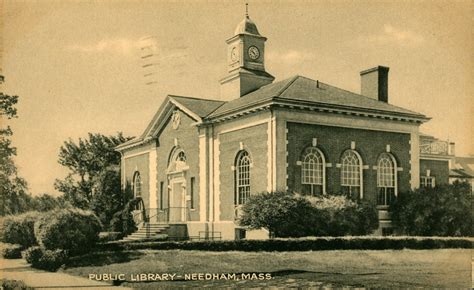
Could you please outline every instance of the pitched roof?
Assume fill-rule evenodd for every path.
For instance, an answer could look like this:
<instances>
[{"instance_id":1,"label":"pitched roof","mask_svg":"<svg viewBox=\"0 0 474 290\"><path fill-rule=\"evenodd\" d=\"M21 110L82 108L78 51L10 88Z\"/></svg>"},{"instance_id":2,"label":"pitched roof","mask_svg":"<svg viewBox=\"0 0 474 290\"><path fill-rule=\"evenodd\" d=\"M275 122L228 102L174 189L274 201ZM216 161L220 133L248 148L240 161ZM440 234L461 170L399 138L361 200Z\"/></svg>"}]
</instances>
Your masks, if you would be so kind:
<instances>
[{"instance_id":1,"label":"pitched roof","mask_svg":"<svg viewBox=\"0 0 474 290\"><path fill-rule=\"evenodd\" d=\"M419 118L427 118L424 115L365 96L347 91L324 83L300 76L294 76L294 77L264 86L255 91L245 95L238 99L230 101L220 107L208 116L211 118L233 111L237 111L251 105L261 103L272 100L288 101L308 103L315 105L339 107L365 111L375 111L392 114L401 115L407 115Z\"/></svg>"},{"instance_id":2,"label":"pitched roof","mask_svg":"<svg viewBox=\"0 0 474 290\"><path fill-rule=\"evenodd\" d=\"M224 101L213 100L207 99L203 99L191 97L179 96L170 95L170 99L171 98L177 101L188 109L193 112L201 118L205 117L214 111L219 107L225 103Z\"/></svg>"},{"instance_id":3,"label":"pitched roof","mask_svg":"<svg viewBox=\"0 0 474 290\"><path fill-rule=\"evenodd\" d=\"M466 173L472 176L474 176L474 157L455 157L455 166L454 164L455 169L461 170Z\"/></svg>"},{"instance_id":4,"label":"pitched roof","mask_svg":"<svg viewBox=\"0 0 474 290\"><path fill-rule=\"evenodd\" d=\"M465 178L469 179L474 178L474 176L469 174L463 170L461 169L451 169L449 172L449 177L458 178Z\"/></svg>"}]
</instances>

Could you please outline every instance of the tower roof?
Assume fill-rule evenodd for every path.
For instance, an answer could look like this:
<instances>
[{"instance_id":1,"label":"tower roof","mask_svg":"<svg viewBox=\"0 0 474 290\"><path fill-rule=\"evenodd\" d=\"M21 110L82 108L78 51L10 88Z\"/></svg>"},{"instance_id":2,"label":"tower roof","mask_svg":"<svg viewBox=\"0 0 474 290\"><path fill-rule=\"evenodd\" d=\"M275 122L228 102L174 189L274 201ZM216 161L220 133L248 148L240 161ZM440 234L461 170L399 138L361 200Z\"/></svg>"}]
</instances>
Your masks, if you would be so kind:
<instances>
[{"instance_id":1,"label":"tower roof","mask_svg":"<svg viewBox=\"0 0 474 290\"><path fill-rule=\"evenodd\" d=\"M235 35L242 34L246 34L259 35L260 37L260 33L258 31L256 24L250 19L248 15L246 15L244 19L239 23L235 30Z\"/></svg>"}]
</instances>

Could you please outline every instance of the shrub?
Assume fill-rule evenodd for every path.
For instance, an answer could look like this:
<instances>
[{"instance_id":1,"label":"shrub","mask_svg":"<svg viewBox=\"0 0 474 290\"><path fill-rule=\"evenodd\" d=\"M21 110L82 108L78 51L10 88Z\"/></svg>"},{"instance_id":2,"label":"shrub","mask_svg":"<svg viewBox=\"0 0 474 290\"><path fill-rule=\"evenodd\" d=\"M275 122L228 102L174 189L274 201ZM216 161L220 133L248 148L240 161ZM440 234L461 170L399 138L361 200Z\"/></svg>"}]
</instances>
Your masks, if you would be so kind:
<instances>
[{"instance_id":1,"label":"shrub","mask_svg":"<svg viewBox=\"0 0 474 290\"><path fill-rule=\"evenodd\" d=\"M15 280L1 279L0 282L0 289L7 290L30 290L34 289L34 288L27 286L23 281L19 280Z\"/></svg>"},{"instance_id":2,"label":"shrub","mask_svg":"<svg viewBox=\"0 0 474 290\"><path fill-rule=\"evenodd\" d=\"M32 247L24 251L24 258L30 263L32 267L49 271L55 271L61 267L61 266L67 262L67 252L63 250L47 250L40 247Z\"/></svg>"},{"instance_id":3,"label":"shrub","mask_svg":"<svg viewBox=\"0 0 474 290\"><path fill-rule=\"evenodd\" d=\"M243 207L243 214L240 220L240 225L255 229L264 227L268 229L270 233L277 237L283 237L322 236L329 235L333 236L352 235L364 235L372 233L378 226L378 213L375 205L364 201L357 203L343 196L325 196L321 197L305 196L282 192L275 192L271 193L264 193L251 196L247 203Z\"/></svg>"},{"instance_id":4,"label":"shrub","mask_svg":"<svg viewBox=\"0 0 474 290\"><path fill-rule=\"evenodd\" d=\"M322 221L316 225L322 228L320 230L314 229L312 232L319 236L324 235L338 236L349 235L364 235L371 234L374 230L378 228L378 213L375 205L369 202L363 200L356 203L353 201L342 195L330 195L319 197L307 196L302 197L308 200L315 209L319 210L318 215L322 217Z\"/></svg>"},{"instance_id":5,"label":"shrub","mask_svg":"<svg viewBox=\"0 0 474 290\"><path fill-rule=\"evenodd\" d=\"M18 244L26 248L36 244L36 241L34 233L34 226L35 222L43 215L37 212L28 212L23 214L15 216L9 216L4 218L2 223L0 235L3 242L8 243L14 244Z\"/></svg>"},{"instance_id":6,"label":"shrub","mask_svg":"<svg viewBox=\"0 0 474 290\"><path fill-rule=\"evenodd\" d=\"M34 261L39 261L42 255L42 248L38 246L34 246L27 249L22 252L22 256L28 263L33 264Z\"/></svg>"},{"instance_id":7,"label":"shrub","mask_svg":"<svg viewBox=\"0 0 474 290\"><path fill-rule=\"evenodd\" d=\"M272 192L268 193L263 193L252 195L242 209L243 214L239 221L241 226L246 226L252 229L265 228L269 230L271 236L282 237L299 237L311 234L312 228L308 227L309 223L317 224L318 218L317 212L308 201L304 199L285 192Z\"/></svg>"},{"instance_id":8,"label":"shrub","mask_svg":"<svg viewBox=\"0 0 474 290\"><path fill-rule=\"evenodd\" d=\"M357 216L358 218L355 230L352 235L363 235L370 234L378 228L379 224L378 211L375 205L369 202L361 201L358 205L356 209Z\"/></svg>"},{"instance_id":9,"label":"shrub","mask_svg":"<svg viewBox=\"0 0 474 290\"><path fill-rule=\"evenodd\" d=\"M6 259L14 259L21 258L22 245L10 244L6 244L2 243L1 242L0 247L1 256Z\"/></svg>"},{"instance_id":10,"label":"shrub","mask_svg":"<svg viewBox=\"0 0 474 290\"><path fill-rule=\"evenodd\" d=\"M40 219L35 225L35 234L39 245L48 250L68 250L73 255L88 251L98 241L99 233L101 229L101 224L97 217L91 212L78 209L65 209L51 214Z\"/></svg>"},{"instance_id":11,"label":"shrub","mask_svg":"<svg viewBox=\"0 0 474 290\"><path fill-rule=\"evenodd\" d=\"M110 228L112 231L116 231L121 232L123 236L125 236L132 233L136 231L137 229L136 225L133 219L132 212L132 208L128 202L127 204L123 210L118 212L114 214L112 219L110 223Z\"/></svg>"},{"instance_id":12,"label":"shrub","mask_svg":"<svg viewBox=\"0 0 474 290\"><path fill-rule=\"evenodd\" d=\"M398 198L390 208L392 223L398 231L409 235L432 236L472 236L472 216L474 213L471 209L471 188L469 184L465 182L456 182L451 185L443 185L432 188L422 188L409 192L399 194Z\"/></svg>"}]
</instances>

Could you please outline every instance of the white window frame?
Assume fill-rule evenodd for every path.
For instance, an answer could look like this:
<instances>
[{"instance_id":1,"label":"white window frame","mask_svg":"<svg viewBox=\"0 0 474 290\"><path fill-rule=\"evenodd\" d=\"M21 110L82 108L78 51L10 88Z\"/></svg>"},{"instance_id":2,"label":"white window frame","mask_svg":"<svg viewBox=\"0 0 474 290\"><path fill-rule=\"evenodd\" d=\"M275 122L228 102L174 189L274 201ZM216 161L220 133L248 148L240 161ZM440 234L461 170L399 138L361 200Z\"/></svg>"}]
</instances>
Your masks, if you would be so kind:
<instances>
[{"instance_id":1,"label":"white window frame","mask_svg":"<svg viewBox=\"0 0 474 290\"><path fill-rule=\"evenodd\" d=\"M354 154L358 162L359 167L357 171L359 183L358 188L359 186L359 191L360 199L364 198L363 197L363 163L362 159L360 155L357 151L352 149L347 149L349 150L345 150L341 156L341 172L340 183L341 187L347 186L352 187L357 187L357 185L351 184L347 182L344 181L346 181L344 177L345 163L345 156L348 154ZM354 177L352 173L350 177ZM355 172L356 171L352 171L348 173Z\"/></svg>"},{"instance_id":2,"label":"white window frame","mask_svg":"<svg viewBox=\"0 0 474 290\"><path fill-rule=\"evenodd\" d=\"M141 184L142 186L141 176L139 171L135 171L133 177L133 193L135 198L137 197L141 197L142 193L142 191Z\"/></svg>"},{"instance_id":3,"label":"white window frame","mask_svg":"<svg viewBox=\"0 0 474 290\"><path fill-rule=\"evenodd\" d=\"M380 154L377 160L377 204L378 202L378 194L380 194L380 189L384 187L385 201L387 201L387 194L388 188L393 188L394 192L394 196L397 197L398 195L398 183L397 168L397 164L396 160L393 155L387 152L383 152L385 153ZM389 160L387 161L390 162L390 166L388 167L381 163L385 160ZM388 176L392 179L387 182L387 177ZM393 172L388 172L391 170ZM387 203L383 205L388 205ZM382 172L380 171L385 170Z\"/></svg>"},{"instance_id":4,"label":"white window frame","mask_svg":"<svg viewBox=\"0 0 474 290\"><path fill-rule=\"evenodd\" d=\"M420 187L430 188L434 188L436 185L435 180L436 182L436 178L433 176L420 176ZM431 186L428 185L428 181L431 181Z\"/></svg>"},{"instance_id":5,"label":"white window frame","mask_svg":"<svg viewBox=\"0 0 474 290\"><path fill-rule=\"evenodd\" d=\"M318 185L322 186L322 193L326 195L326 164L325 157L321 150L314 146L308 146L303 152L301 159L302 159L301 164L301 185L311 185L311 193L313 196L313 185ZM307 158L311 156L309 155L313 155L316 159L315 163L311 162L307 162ZM318 182L316 174L319 170L321 173L320 179ZM311 164L315 164L312 169ZM316 168L320 166L320 169ZM310 174L304 174L308 172Z\"/></svg>"},{"instance_id":6,"label":"white window frame","mask_svg":"<svg viewBox=\"0 0 474 290\"><path fill-rule=\"evenodd\" d=\"M252 160L248 151L246 150L242 150L237 153L235 164L235 183L234 202L236 206L242 205L246 203L246 202L250 196L251 182L251 168Z\"/></svg>"}]
</instances>

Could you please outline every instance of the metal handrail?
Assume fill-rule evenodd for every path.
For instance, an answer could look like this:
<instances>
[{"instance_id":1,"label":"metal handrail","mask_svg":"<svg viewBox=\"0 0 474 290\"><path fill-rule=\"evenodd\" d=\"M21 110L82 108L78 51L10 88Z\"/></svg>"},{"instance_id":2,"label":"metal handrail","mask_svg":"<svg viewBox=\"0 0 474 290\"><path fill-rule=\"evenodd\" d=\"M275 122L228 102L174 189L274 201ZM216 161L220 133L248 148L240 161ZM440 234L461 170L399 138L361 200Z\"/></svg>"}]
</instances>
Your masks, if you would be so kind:
<instances>
[{"instance_id":1,"label":"metal handrail","mask_svg":"<svg viewBox=\"0 0 474 290\"><path fill-rule=\"evenodd\" d=\"M187 207L169 207L165 208L147 208L146 211L147 214L146 217L148 221L153 221L166 223L175 221L176 222L185 222L190 220L190 209Z\"/></svg>"}]
</instances>

